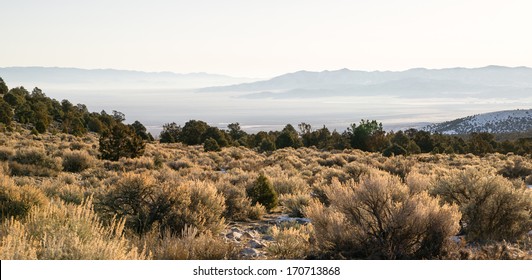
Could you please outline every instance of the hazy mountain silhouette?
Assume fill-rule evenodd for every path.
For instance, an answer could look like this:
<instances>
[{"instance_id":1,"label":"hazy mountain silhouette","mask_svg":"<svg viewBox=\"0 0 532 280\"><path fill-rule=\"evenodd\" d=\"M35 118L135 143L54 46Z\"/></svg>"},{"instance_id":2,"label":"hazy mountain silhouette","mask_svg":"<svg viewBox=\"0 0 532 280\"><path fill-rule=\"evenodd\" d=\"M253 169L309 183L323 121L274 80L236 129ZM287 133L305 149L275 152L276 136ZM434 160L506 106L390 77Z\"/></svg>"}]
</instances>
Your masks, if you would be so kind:
<instances>
[{"instance_id":1,"label":"hazy mountain silhouette","mask_svg":"<svg viewBox=\"0 0 532 280\"><path fill-rule=\"evenodd\" d=\"M519 67L488 66L480 68L452 68L435 70L419 68L396 72L392 71L379 71L369 72L344 69L333 71L312 72L302 71L282 75L269 80L226 86L203 88L201 92L245 92L250 94L242 96L248 98L301 98L335 96L343 96L388 95L404 97L463 97L467 96L487 98L507 97L518 98L532 96L532 68Z\"/></svg>"},{"instance_id":2,"label":"hazy mountain silhouette","mask_svg":"<svg viewBox=\"0 0 532 280\"><path fill-rule=\"evenodd\" d=\"M222 75L203 73L197 73L179 74L171 72L149 72L109 69L93 69L93 70L74 68L48 67L6 67L0 69L0 75L10 87L14 87L22 85L27 87L32 86L37 86L41 88L92 88L96 87L103 88L118 88L122 89L133 88L195 88L216 85L226 85L244 82L254 81L257 79L242 78L238 78Z\"/></svg>"}]
</instances>

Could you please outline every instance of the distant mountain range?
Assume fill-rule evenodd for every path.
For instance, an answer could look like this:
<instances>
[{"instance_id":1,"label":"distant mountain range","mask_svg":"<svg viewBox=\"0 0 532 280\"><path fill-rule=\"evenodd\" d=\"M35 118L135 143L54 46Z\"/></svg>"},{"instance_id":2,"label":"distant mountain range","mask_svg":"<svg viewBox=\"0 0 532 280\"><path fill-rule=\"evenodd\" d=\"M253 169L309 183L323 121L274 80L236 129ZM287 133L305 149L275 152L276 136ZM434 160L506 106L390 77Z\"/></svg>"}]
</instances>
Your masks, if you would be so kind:
<instances>
[{"instance_id":1,"label":"distant mountain range","mask_svg":"<svg viewBox=\"0 0 532 280\"><path fill-rule=\"evenodd\" d=\"M109 69L96 69L92 70L75 68L47 67L0 67L0 75L10 87L23 86L28 87L53 88L76 89L99 88L139 89L146 88L196 88L217 85L229 85L237 83L256 81L256 79L244 78L238 78L222 75L203 73L197 73L179 74L171 72L149 72Z\"/></svg>"},{"instance_id":2,"label":"distant mountain range","mask_svg":"<svg viewBox=\"0 0 532 280\"><path fill-rule=\"evenodd\" d=\"M275 77L269 80L225 86L210 87L201 89L200 92L235 92L246 93L240 97L249 98L270 98L274 99L297 98L312 98L336 96L366 96L385 95L409 98L425 98L429 97L440 98L472 97L489 98L507 97L520 98L532 96L532 68L520 67L489 66L480 68L453 68L432 70L432 69L417 68L404 71L355 71L347 69L317 72L301 71Z\"/></svg>"},{"instance_id":3,"label":"distant mountain range","mask_svg":"<svg viewBox=\"0 0 532 280\"><path fill-rule=\"evenodd\" d=\"M532 109L525 110L512 110L487 113L475 115L441 123L430 125L422 129L429 131L445 134L466 134L474 132L504 133L525 132L532 131Z\"/></svg>"}]
</instances>

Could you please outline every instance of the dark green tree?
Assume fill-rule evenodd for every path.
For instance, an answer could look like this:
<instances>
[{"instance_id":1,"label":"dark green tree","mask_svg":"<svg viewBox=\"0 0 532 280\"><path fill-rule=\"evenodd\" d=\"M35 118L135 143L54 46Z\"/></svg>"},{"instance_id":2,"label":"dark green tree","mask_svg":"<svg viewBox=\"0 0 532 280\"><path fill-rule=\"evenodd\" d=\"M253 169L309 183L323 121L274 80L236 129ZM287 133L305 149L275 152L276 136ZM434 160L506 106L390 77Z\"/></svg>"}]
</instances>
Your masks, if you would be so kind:
<instances>
[{"instance_id":1,"label":"dark green tree","mask_svg":"<svg viewBox=\"0 0 532 280\"><path fill-rule=\"evenodd\" d=\"M6 125L7 126L11 125L11 123L13 119L13 112L11 106L6 102L2 99L0 99L0 123L2 123Z\"/></svg>"},{"instance_id":2,"label":"dark green tree","mask_svg":"<svg viewBox=\"0 0 532 280\"><path fill-rule=\"evenodd\" d=\"M121 123L124 121L125 121L125 114L121 112L114 110L112 111L112 115L115 121Z\"/></svg>"},{"instance_id":3,"label":"dark green tree","mask_svg":"<svg viewBox=\"0 0 532 280\"><path fill-rule=\"evenodd\" d=\"M410 141L409 136L408 138L403 131L399 131L395 133L394 133L392 137L391 142L392 144L396 144L404 148L406 148L408 145Z\"/></svg>"},{"instance_id":4,"label":"dark green tree","mask_svg":"<svg viewBox=\"0 0 532 280\"><path fill-rule=\"evenodd\" d=\"M15 108L25 103L26 103L26 97L29 96L29 92L23 87L19 87L15 88L12 88L8 93L3 96L3 99L10 105L14 108Z\"/></svg>"},{"instance_id":5,"label":"dark green tree","mask_svg":"<svg viewBox=\"0 0 532 280\"><path fill-rule=\"evenodd\" d=\"M206 139L211 138L215 140L219 145L221 147L225 147L229 145L228 136L225 132L221 130L216 127L208 127L204 134L202 136L202 141L203 143Z\"/></svg>"},{"instance_id":6,"label":"dark green tree","mask_svg":"<svg viewBox=\"0 0 532 280\"><path fill-rule=\"evenodd\" d=\"M87 127L89 131L99 133L103 132L105 128L105 125L99 120L98 116L95 116L91 114L91 115L88 116L87 121Z\"/></svg>"},{"instance_id":7,"label":"dark green tree","mask_svg":"<svg viewBox=\"0 0 532 280\"><path fill-rule=\"evenodd\" d=\"M492 134L486 133L472 133L468 142L469 150L472 153L476 155L483 155L487 153L493 153L497 147L497 143L495 142L494 137Z\"/></svg>"},{"instance_id":8,"label":"dark green tree","mask_svg":"<svg viewBox=\"0 0 532 280\"><path fill-rule=\"evenodd\" d=\"M8 93L8 88L3 79L0 76L0 97Z\"/></svg>"},{"instance_id":9,"label":"dark green tree","mask_svg":"<svg viewBox=\"0 0 532 280\"><path fill-rule=\"evenodd\" d=\"M297 132L292 125L288 124L283 128L283 129L276 139L275 144L278 149L289 147L297 148L302 146L302 143Z\"/></svg>"},{"instance_id":10,"label":"dark green tree","mask_svg":"<svg viewBox=\"0 0 532 280\"><path fill-rule=\"evenodd\" d=\"M253 204L260 203L269 211L276 207L278 203L278 196L272 184L268 178L261 174L254 183L247 191L247 195L251 198Z\"/></svg>"},{"instance_id":11,"label":"dark green tree","mask_svg":"<svg viewBox=\"0 0 532 280\"><path fill-rule=\"evenodd\" d=\"M362 119L359 125L352 124L348 129L350 136L351 147L365 151L374 152L379 151L388 145L386 140L385 135L382 124L374 120L371 121Z\"/></svg>"},{"instance_id":12,"label":"dark green tree","mask_svg":"<svg viewBox=\"0 0 532 280\"><path fill-rule=\"evenodd\" d=\"M400 155L405 155L407 154L407 150L401 146L395 143L393 143L393 144L384 150L382 154L387 157L395 156Z\"/></svg>"},{"instance_id":13,"label":"dark green tree","mask_svg":"<svg viewBox=\"0 0 532 280\"><path fill-rule=\"evenodd\" d=\"M185 124L182 130L181 135L181 141L186 144L189 145L196 145L201 144L203 139L202 140L203 134L207 131L208 125L208 124L202 121L195 120L191 120L186 123Z\"/></svg>"},{"instance_id":14,"label":"dark green tree","mask_svg":"<svg viewBox=\"0 0 532 280\"><path fill-rule=\"evenodd\" d=\"M350 138L349 133L345 132L341 134L334 130L331 134L328 147L331 149L340 150L346 149L350 148Z\"/></svg>"},{"instance_id":15,"label":"dark green tree","mask_svg":"<svg viewBox=\"0 0 532 280\"><path fill-rule=\"evenodd\" d=\"M263 138L259 146L259 152L267 152L274 151L276 148L275 143L271 140L268 138Z\"/></svg>"},{"instance_id":16,"label":"dark green tree","mask_svg":"<svg viewBox=\"0 0 532 280\"><path fill-rule=\"evenodd\" d=\"M118 161L121 157L134 158L143 155L145 148L145 144L141 138L135 133L131 127L123 124L116 124L116 125L105 131L100 136L99 143L100 145L99 150L101 154L101 158L113 161Z\"/></svg>"},{"instance_id":17,"label":"dark green tree","mask_svg":"<svg viewBox=\"0 0 532 280\"><path fill-rule=\"evenodd\" d=\"M242 143L241 142L241 141L247 134L246 132L242 130L239 123L237 121L236 123L232 123L227 126L229 131L229 135L234 142Z\"/></svg>"},{"instance_id":18,"label":"dark green tree","mask_svg":"<svg viewBox=\"0 0 532 280\"><path fill-rule=\"evenodd\" d=\"M432 138L431 137L430 132L422 131L416 131L412 137L414 142L418 145L421 150L422 153L428 153L434 150L434 142Z\"/></svg>"},{"instance_id":19,"label":"dark green tree","mask_svg":"<svg viewBox=\"0 0 532 280\"><path fill-rule=\"evenodd\" d=\"M175 143L180 141L180 137L182 130L181 126L179 126L174 122L170 123L168 123L163 125L163 129L159 135L160 143Z\"/></svg>"},{"instance_id":20,"label":"dark green tree","mask_svg":"<svg viewBox=\"0 0 532 280\"><path fill-rule=\"evenodd\" d=\"M149 133L147 131L146 127L141 123L137 120L135 122L131 124L131 126L137 135L146 141L152 141L154 140L152 135Z\"/></svg>"}]
</instances>

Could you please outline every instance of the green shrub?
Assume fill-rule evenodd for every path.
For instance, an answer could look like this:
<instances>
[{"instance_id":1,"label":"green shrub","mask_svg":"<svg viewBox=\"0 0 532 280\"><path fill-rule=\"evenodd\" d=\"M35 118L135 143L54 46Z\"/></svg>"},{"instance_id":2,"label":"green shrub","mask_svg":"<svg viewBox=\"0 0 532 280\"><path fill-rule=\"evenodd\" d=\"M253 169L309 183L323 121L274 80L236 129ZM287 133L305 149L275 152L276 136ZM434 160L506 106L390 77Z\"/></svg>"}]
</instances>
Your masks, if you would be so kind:
<instances>
[{"instance_id":1,"label":"green shrub","mask_svg":"<svg viewBox=\"0 0 532 280\"><path fill-rule=\"evenodd\" d=\"M259 203L261 204L269 211L276 207L278 202L278 196L272 184L268 178L261 174L251 187L247 191L247 195L252 199L252 204Z\"/></svg>"},{"instance_id":2,"label":"green shrub","mask_svg":"<svg viewBox=\"0 0 532 280\"><path fill-rule=\"evenodd\" d=\"M211 138L209 138L205 140L204 145L204 150L205 152L214 151L221 151L221 149L218 143L215 139Z\"/></svg>"}]
</instances>

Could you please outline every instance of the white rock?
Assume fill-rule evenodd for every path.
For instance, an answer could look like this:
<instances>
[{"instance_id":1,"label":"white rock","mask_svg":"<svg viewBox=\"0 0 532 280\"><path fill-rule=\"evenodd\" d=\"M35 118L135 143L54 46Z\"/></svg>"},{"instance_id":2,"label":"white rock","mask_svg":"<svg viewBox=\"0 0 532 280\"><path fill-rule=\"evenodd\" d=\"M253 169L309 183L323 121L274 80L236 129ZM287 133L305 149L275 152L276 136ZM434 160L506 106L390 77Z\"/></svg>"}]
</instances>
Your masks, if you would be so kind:
<instances>
[{"instance_id":1,"label":"white rock","mask_svg":"<svg viewBox=\"0 0 532 280\"><path fill-rule=\"evenodd\" d=\"M234 239L235 240L240 241L242 237L242 234L238 232L232 232L228 234L227 235L226 237L230 239Z\"/></svg>"}]
</instances>

